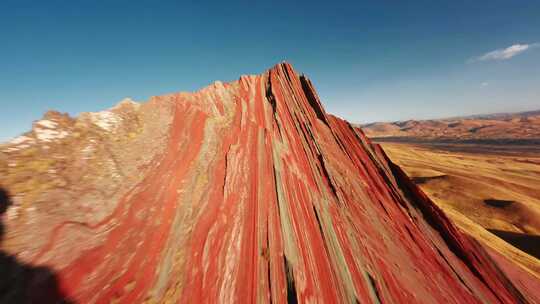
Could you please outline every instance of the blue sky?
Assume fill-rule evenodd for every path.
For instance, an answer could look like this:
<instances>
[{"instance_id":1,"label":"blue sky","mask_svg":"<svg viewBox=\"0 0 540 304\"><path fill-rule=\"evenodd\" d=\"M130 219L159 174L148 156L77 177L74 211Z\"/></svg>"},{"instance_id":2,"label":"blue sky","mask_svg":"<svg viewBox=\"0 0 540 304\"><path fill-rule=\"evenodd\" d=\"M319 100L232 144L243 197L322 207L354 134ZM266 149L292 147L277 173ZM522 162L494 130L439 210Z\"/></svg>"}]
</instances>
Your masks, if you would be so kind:
<instances>
[{"instance_id":1,"label":"blue sky","mask_svg":"<svg viewBox=\"0 0 540 304\"><path fill-rule=\"evenodd\" d=\"M150 96L173 92L196 90L216 80L228 81L237 79L239 75L260 73L277 62L287 60L312 79L328 111L355 122L434 118L459 115L536 109L540 107L540 1L464 1L298 1L294 3L287 1L223 1L212 3L201 1L46 1L2 0L0 6L0 142L30 129L32 121L40 118L45 110L54 109L74 115L84 111L97 111L110 107L126 96L142 102Z\"/></svg>"}]
</instances>

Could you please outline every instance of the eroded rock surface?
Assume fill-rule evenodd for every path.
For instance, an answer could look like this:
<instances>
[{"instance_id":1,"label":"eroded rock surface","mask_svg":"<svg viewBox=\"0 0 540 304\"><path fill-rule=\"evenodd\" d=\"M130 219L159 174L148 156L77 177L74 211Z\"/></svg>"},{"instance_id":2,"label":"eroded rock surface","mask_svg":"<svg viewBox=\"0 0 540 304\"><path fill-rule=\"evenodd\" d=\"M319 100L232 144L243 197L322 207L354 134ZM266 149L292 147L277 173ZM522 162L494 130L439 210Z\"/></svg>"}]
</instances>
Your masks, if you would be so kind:
<instances>
[{"instance_id":1,"label":"eroded rock surface","mask_svg":"<svg viewBox=\"0 0 540 304\"><path fill-rule=\"evenodd\" d=\"M159 303L163 302L282 303L289 301L327 303L514 303L538 301L538 284L535 278L520 273L519 282L498 267L479 245L458 231L447 218L380 149L347 122L326 113L310 81L296 73L290 65L283 63L258 76L244 76L232 83L216 83L195 93L180 93L157 97L140 105L127 100L105 112L83 114L75 119L51 111L36 123L32 131L3 146L0 158L0 182L13 196L16 205L8 211L3 249L28 263L48 266L56 271L61 290L72 299L81 303Z\"/></svg>"}]
</instances>

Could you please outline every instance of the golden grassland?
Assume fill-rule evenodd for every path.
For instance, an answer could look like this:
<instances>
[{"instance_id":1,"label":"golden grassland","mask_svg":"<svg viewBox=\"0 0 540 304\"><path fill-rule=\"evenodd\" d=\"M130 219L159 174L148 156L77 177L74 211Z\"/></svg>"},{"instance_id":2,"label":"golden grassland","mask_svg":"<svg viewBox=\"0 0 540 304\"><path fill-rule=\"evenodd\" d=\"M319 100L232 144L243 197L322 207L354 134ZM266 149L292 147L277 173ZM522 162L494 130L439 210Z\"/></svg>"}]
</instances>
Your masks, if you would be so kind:
<instances>
[{"instance_id":1,"label":"golden grassland","mask_svg":"<svg viewBox=\"0 0 540 304\"><path fill-rule=\"evenodd\" d=\"M443 146L402 143L382 143L383 148L394 162L402 167L407 173L458 226L462 230L471 235L481 242L521 265L540 278L540 260L538 260L540 251L540 153L534 149L528 151L522 147L498 149L490 146L469 146L465 149L451 145Z\"/></svg>"}]
</instances>

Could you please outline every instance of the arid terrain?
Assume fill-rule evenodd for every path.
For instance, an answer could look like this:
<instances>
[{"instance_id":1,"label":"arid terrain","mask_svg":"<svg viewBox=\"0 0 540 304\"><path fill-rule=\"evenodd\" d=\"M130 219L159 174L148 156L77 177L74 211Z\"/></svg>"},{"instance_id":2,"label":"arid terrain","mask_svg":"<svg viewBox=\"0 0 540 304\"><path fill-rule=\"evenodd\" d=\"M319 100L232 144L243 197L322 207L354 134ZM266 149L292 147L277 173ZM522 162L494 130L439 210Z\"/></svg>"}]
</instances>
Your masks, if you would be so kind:
<instances>
[{"instance_id":1,"label":"arid terrain","mask_svg":"<svg viewBox=\"0 0 540 304\"><path fill-rule=\"evenodd\" d=\"M505 113L430 120L412 120L393 122L379 122L361 125L367 136L377 140L384 141L427 142L431 143L438 142L486 144L519 144L540 145L540 111L530 111L518 113Z\"/></svg>"},{"instance_id":2,"label":"arid terrain","mask_svg":"<svg viewBox=\"0 0 540 304\"><path fill-rule=\"evenodd\" d=\"M539 138L540 115L538 111L511 114L499 114L438 120L369 124L364 126L364 131L381 144L391 160L403 168L416 184L420 186L458 225L461 229L469 233L489 247L516 261L536 274L540 274L540 191L540 151Z\"/></svg>"},{"instance_id":3,"label":"arid terrain","mask_svg":"<svg viewBox=\"0 0 540 304\"><path fill-rule=\"evenodd\" d=\"M326 112L309 78L296 72L289 63L281 63L259 75L249 75L228 83L217 82L194 93L176 93L153 97L142 103L125 100L109 110L72 117L52 111L34 123L31 130L0 146L0 200L2 245L0 249L0 303L207 303L539 303L540 281L533 271L522 268L506 256L485 248L455 225L381 149L350 123ZM538 233L532 206L523 195L504 196L492 194L493 214L503 219L485 222L492 228L515 233ZM511 222L502 216L504 209L523 208L522 218ZM446 174L435 169L418 173L427 178ZM529 177L507 172L518 176L524 185Z\"/></svg>"},{"instance_id":4,"label":"arid terrain","mask_svg":"<svg viewBox=\"0 0 540 304\"><path fill-rule=\"evenodd\" d=\"M540 153L532 153L524 152L519 155L498 150L493 147L484 147L476 146L473 153L471 147L466 147L461 150L455 146L434 146L398 143L384 143L382 146L392 160L402 167L413 180L418 185L463 229L489 245L500 249L509 250L523 264L540 274L540 265L539 261L518 252L496 240L493 236L496 235L533 256L540 258Z\"/></svg>"}]
</instances>

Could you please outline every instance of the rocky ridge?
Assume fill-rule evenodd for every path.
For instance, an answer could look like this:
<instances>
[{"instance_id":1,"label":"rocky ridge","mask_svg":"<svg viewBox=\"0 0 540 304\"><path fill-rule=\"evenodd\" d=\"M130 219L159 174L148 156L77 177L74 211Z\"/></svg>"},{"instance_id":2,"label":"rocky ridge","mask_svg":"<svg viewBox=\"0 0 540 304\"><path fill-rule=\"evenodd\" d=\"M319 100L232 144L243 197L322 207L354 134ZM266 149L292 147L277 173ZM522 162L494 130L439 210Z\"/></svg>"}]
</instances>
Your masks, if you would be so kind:
<instances>
[{"instance_id":1,"label":"rocky ridge","mask_svg":"<svg viewBox=\"0 0 540 304\"><path fill-rule=\"evenodd\" d=\"M372 144L362 131L343 120L327 113L308 78L297 74L289 64L283 62L261 75L243 76L237 81L229 83L217 82L195 93L180 93L154 97L143 105L125 101L105 112L83 114L76 119L51 111L34 124L33 130L1 147L0 164L0 184L13 196L16 205L8 211L3 249L28 263L50 266L57 273L60 289L67 297L81 303L258 302L262 303L307 302L330 303L532 303L539 300L537 279L504 264L504 270L474 241L457 230L449 220L403 172L387 158L380 146Z\"/></svg>"}]
</instances>

